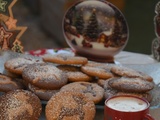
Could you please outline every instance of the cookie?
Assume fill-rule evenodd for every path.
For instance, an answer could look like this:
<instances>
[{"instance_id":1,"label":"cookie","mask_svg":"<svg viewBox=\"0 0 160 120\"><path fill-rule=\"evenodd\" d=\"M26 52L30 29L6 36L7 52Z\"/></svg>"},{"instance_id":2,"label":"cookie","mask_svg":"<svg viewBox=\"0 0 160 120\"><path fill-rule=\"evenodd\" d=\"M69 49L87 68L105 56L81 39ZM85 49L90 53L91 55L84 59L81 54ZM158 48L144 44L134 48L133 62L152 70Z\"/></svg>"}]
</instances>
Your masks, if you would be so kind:
<instances>
[{"instance_id":1,"label":"cookie","mask_svg":"<svg viewBox=\"0 0 160 120\"><path fill-rule=\"evenodd\" d=\"M44 63L40 64L35 64L27 65L27 67L25 67L22 73L22 76L24 80L29 81L27 82L33 84L33 85L43 89L48 89L53 90L58 89L60 88L68 82L68 79L66 73L64 73L64 72L53 65L51 64Z\"/></svg>"},{"instance_id":2,"label":"cookie","mask_svg":"<svg viewBox=\"0 0 160 120\"><path fill-rule=\"evenodd\" d=\"M64 54L60 53L62 54L48 55L44 56L43 59L45 62L49 62L58 64L62 64L71 65L71 64L76 65L83 65L87 63L88 61L88 59L84 57L70 55L68 54Z\"/></svg>"},{"instance_id":3,"label":"cookie","mask_svg":"<svg viewBox=\"0 0 160 120\"><path fill-rule=\"evenodd\" d=\"M19 57L11 59L6 61L4 65L5 69L12 73L16 74L21 75L23 70L28 64L39 63L43 63L42 59L35 57L31 57L28 56L24 57Z\"/></svg>"},{"instance_id":4,"label":"cookie","mask_svg":"<svg viewBox=\"0 0 160 120\"><path fill-rule=\"evenodd\" d=\"M154 79L150 76L146 74L139 71L137 71L133 69L122 66L114 66L111 68L111 72L112 72L120 76L127 77L137 78L136 77L152 82L153 80Z\"/></svg>"},{"instance_id":5,"label":"cookie","mask_svg":"<svg viewBox=\"0 0 160 120\"><path fill-rule=\"evenodd\" d=\"M95 104L100 102L103 98L104 93L104 89L97 84L96 83L84 82L73 82L75 83L71 83L64 86L59 90L62 91L76 91L84 94L95 103Z\"/></svg>"},{"instance_id":6,"label":"cookie","mask_svg":"<svg viewBox=\"0 0 160 120\"><path fill-rule=\"evenodd\" d=\"M108 81L112 79L111 77L110 79L103 81L105 80L98 80L98 83L101 84L104 90L104 99L107 99L117 94L119 91L109 86L108 82L110 82Z\"/></svg>"},{"instance_id":7,"label":"cookie","mask_svg":"<svg viewBox=\"0 0 160 120\"><path fill-rule=\"evenodd\" d=\"M45 89L41 89L31 84L28 84L28 89L33 92L33 93L39 97L39 99L47 101L54 95L58 92L60 91L58 90L51 90Z\"/></svg>"},{"instance_id":8,"label":"cookie","mask_svg":"<svg viewBox=\"0 0 160 120\"><path fill-rule=\"evenodd\" d=\"M112 78L112 79L108 81L108 83L112 88L125 92L138 92L142 93L143 92L147 92L153 89L154 88L154 84L151 82L138 78L130 78L122 77L120 78Z\"/></svg>"},{"instance_id":9,"label":"cookie","mask_svg":"<svg viewBox=\"0 0 160 120\"><path fill-rule=\"evenodd\" d=\"M104 68L106 69L98 67L84 66L81 66L81 71L88 75L95 77L98 77L100 79L106 79L110 78L114 76L110 71L111 70L106 68L108 67Z\"/></svg>"},{"instance_id":10,"label":"cookie","mask_svg":"<svg viewBox=\"0 0 160 120\"><path fill-rule=\"evenodd\" d=\"M38 120L41 114L42 108L41 103L39 99L36 95L29 91L25 90L15 90L10 92L9 92L5 94L0 97L0 120Z\"/></svg>"},{"instance_id":11,"label":"cookie","mask_svg":"<svg viewBox=\"0 0 160 120\"><path fill-rule=\"evenodd\" d=\"M96 113L95 106L94 102L84 95L84 94L76 92L69 92L65 91L67 92L59 92L49 100L47 104L45 109L46 117L47 120L94 120L95 114Z\"/></svg>"},{"instance_id":12,"label":"cookie","mask_svg":"<svg viewBox=\"0 0 160 120\"><path fill-rule=\"evenodd\" d=\"M10 77L3 74L0 74L0 92L7 92L18 89L24 89L25 88L21 81L17 80L19 79L14 79Z\"/></svg>"},{"instance_id":13,"label":"cookie","mask_svg":"<svg viewBox=\"0 0 160 120\"><path fill-rule=\"evenodd\" d=\"M65 72L66 72L66 73L68 77L68 81L72 82L85 81L91 81L92 79L92 77L82 72L81 73L80 67L76 66L66 65L59 65L56 67L60 69Z\"/></svg>"}]
</instances>

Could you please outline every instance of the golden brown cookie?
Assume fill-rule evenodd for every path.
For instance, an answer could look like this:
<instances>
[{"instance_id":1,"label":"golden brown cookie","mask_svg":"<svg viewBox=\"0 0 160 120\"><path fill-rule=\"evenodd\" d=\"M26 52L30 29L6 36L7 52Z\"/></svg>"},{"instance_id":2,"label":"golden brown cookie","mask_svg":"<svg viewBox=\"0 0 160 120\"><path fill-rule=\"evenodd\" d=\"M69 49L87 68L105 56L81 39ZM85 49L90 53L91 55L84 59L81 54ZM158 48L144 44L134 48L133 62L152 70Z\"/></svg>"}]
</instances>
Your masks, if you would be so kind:
<instances>
[{"instance_id":1,"label":"golden brown cookie","mask_svg":"<svg viewBox=\"0 0 160 120\"><path fill-rule=\"evenodd\" d=\"M59 90L62 91L76 91L84 94L95 103L99 103L103 98L104 93L104 89L97 84L96 83L84 82L73 82L75 83L70 83L66 85L65 85Z\"/></svg>"},{"instance_id":2,"label":"golden brown cookie","mask_svg":"<svg viewBox=\"0 0 160 120\"><path fill-rule=\"evenodd\" d=\"M38 120L41 114L42 108L41 103L39 99L36 95L29 91L25 90L15 90L10 92L9 92L5 94L0 97L0 120Z\"/></svg>"},{"instance_id":3,"label":"golden brown cookie","mask_svg":"<svg viewBox=\"0 0 160 120\"><path fill-rule=\"evenodd\" d=\"M12 73L16 74L21 75L23 70L28 64L39 63L43 63L42 59L35 57L31 57L28 56L24 57L19 57L11 59L6 61L4 65L5 69Z\"/></svg>"},{"instance_id":4,"label":"golden brown cookie","mask_svg":"<svg viewBox=\"0 0 160 120\"><path fill-rule=\"evenodd\" d=\"M152 82L153 80L154 79L150 76L146 74L139 71L137 71L133 69L127 67L115 65L115 67L114 65L111 69L111 73L112 72L120 76L127 77L137 78L136 77Z\"/></svg>"},{"instance_id":5,"label":"golden brown cookie","mask_svg":"<svg viewBox=\"0 0 160 120\"><path fill-rule=\"evenodd\" d=\"M74 56L66 54L56 54L54 55L47 55L43 57L43 59L45 62L49 62L54 63L61 64L72 65L70 64L77 65L83 65L87 63L88 61L88 59L84 57L76 56Z\"/></svg>"},{"instance_id":6,"label":"golden brown cookie","mask_svg":"<svg viewBox=\"0 0 160 120\"><path fill-rule=\"evenodd\" d=\"M95 77L98 77L100 79L106 79L110 78L114 76L110 71L110 69L106 67L105 69L103 68L97 67L85 66L81 66L81 71L88 75Z\"/></svg>"},{"instance_id":7,"label":"golden brown cookie","mask_svg":"<svg viewBox=\"0 0 160 120\"><path fill-rule=\"evenodd\" d=\"M69 92L59 92L49 100L46 106L45 112L46 114L46 119L49 120L94 120L95 114L96 113L95 106L94 102L84 95L84 94L76 92L71 92L71 91Z\"/></svg>"},{"instance_id":8,"label":"golden brown cookie","mask_svg":"<svg viewBox=\"0 0 160 120\"><path fill-rule=\"evenodd\" d=\"M143 92L147 92L153 89L154 88L154 84L151 82L144 80L140 78L132 78L122 77L120 78L113 78L108 81L108 83L112 88L125 92L138 92L142 93Z\"/></svg>"},{"instance_id":9,"label":"golden brown cookie","mask_svg":"<svg viewBox=\"0 0 160 120\"><path fill-rule=\"evenodd\" d=\"M91 81L93 78L90 76L84 73L79 69L81 68L77 66L65 65L59 65L56 67L65 72L66 72L66 73L68 77L68 81L72 82L85 81Z\"/></svg>"},{"instance_id":10,"label":"golden brown cookie","mask_svg":"<svg viewBox=\"0 0 160 120\"><path fill-rule=\"evenodd\" d=\"M43 89L48 89L53 90L58 89L60 88L68 82L68 79L66 73L65 73L61 70L51 64L43 63L41 64L37 64L27 65L27 67L25 67L22 73L22 75L23 79L27 81L29 83L33 84L33 85Z\"/></svg>"},{"instance_id":11,"label":"golden brown cookie","mask_svg":"<svg viewBox=\"0 0 160 120\"><path fill-rule=\"evenodd\" d=\"M24 89L25 88L21 81L19 81L19 80L14 78L14 79L10 77L3 74L0 74L0 92L7 92L18 89Z\"/></svg>"}]
</instances>

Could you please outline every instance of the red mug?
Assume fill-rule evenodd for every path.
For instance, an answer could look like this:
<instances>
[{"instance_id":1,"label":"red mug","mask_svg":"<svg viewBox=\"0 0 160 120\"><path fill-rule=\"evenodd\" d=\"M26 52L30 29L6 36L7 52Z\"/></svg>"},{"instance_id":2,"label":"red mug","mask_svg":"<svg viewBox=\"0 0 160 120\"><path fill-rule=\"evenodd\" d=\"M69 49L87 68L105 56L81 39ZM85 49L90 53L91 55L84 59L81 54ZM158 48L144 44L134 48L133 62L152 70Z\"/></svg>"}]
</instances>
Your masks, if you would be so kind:
<instances>
[{"instance_id":1,"label":"red mug","mask_svg":"<svg viewBox=\"0 0 160 120\"><path fill-rule=\"evenodd\" d=\"M104 120L154 120L154 119L149 113L149 109L150 105L148 101L144 99L137 97L129 95L118 95L107 99L105 102L104 111Z\"/></svg>"}]
</instances>

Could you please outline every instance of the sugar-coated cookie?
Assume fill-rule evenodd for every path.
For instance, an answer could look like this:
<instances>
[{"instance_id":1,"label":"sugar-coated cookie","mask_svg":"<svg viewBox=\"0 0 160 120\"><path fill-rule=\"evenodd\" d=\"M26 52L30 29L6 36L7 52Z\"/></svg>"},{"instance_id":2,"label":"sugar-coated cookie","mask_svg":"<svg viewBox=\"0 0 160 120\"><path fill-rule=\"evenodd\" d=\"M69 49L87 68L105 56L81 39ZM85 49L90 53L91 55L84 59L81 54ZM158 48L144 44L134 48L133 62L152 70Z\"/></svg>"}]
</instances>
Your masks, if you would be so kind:
<instances>
[{"instance_id":1,"label":"sugar-coated cookie","mask_svg":"<svg viewBox=\"0 0 160 120\"><path fill-rule=\"evenodd\" d=\"M104 93L104 89L97 84L96 83L84 82L73 82L75 83L70 83L66 85L65 85L59 90L62 91L76 91L81 93L86 94L87 97L91 99L94 103L99 103L103 98Z\"/></svg>"},{"instance_id":2,"label":"sugar-coated cookie","mask_svg":"<svg viewBox=\"0 0 160 120\"><path fill-rule=\"evenodd\" d=\"M39 99L36 95L29 91L25 90L15 90L10 92L9 92L5 94L0 97L0 120L38 120L41 114L42 108L41 103Z\"/></svg>"},{"instance_id":3,"label":"sugar-coated cookie","mask_svg":"<svg viewBox=\"0 0 160 120\"><path fill-rule=\"evenodd\" d=\"M47 104L45 109L46 117L47 120L94 120L95 114L96 113L95 106L94 102L87 97L83 94L81 93L70 91L68 92L59 92L50 99Z\"/></svg>"},{"instance_id":4,"label":"sugar-coated cookie","mask_svg":"<svg viewBox=\"0 0 160 120\"><path fill-rule=\"evenodd\" d=\"M81 66L81 71L87 74L88 75L95 77L98 77L100 79L106 79L110 78L114 76L110 71L110 69L107 69L106 67L106 69L98 67L86 66Z\"/></svg>"},{"instance_id":5,"label":"sugar-coated cookie","mask_svg":"<svg viewBox=\"0 0 160 120\"><path fill-rule=\"evenodd\" d=\"M56 67L51 64L44 63L40 64L42 63L39 64L35 64L29 65L23 69L22 75L23 79L36 86L43 89L49 89L53 90L54 89L58 89L64 85L68 82L68 79L66 73L65 73Z\"/></svg>"},{"instance_id":6,"label":"sugar-coated cookie","mask_svg":"<svg viewBox=\"0 0 160 120\"><path fill-rule=\"evenodd\" d=\"M12 73L16 74L21 75L23 70L28 64L39 63L43 63L42 59L35 57L31 57L28 56L24 57L19 57L11 59L6 61L4 65L5 69Z\"/></svg>"},{"instance_id":7,"label":"sugar-coated cookie","mask_svg":"<svg viewBox=\"0 0 160 120\"><path fill-rule=\"evenodd\" d=\"M111 69L112 72L120 76L126 77L130 77L134 78L136 77L152 82L153 80L153 78L147 74L143 73L139 71L137 71L133 69L127 67L115 65L115 67L114 65Z\"/></svg>"},{"instance_id":8,"label":"sugar-coated cookie","mask_svg":"<svg viewBox=\"0 0 160 120\"><path fill-rule=\"evenodd\" d=\"M154 84L151 82L144 80L140 78L132 78L123 77L119 78L112 78L112 79L108 81L108 84L113 88L121 91L128 92L140 92L140 93L149 91L153 89L154 88Z\"/></svg>"},{"instance_id":9,"label":"sugar-coated cookie","mask_svg":"<svg viewBox=\"0 0 160 120\"><path fill-rule=\"evenodd\" d=\"M50 62L60 64L65 64L69 65L67 64L72 65L70 64L76 65L74 64L78 65L76 64L81 65L83 65L87 63L88 61L88 59L84 57L78 56L74 56L66 54L64 54L60 53L62 54L48 55L44 56L43 59L45 62Z\"/></svg>"}]
</instances>

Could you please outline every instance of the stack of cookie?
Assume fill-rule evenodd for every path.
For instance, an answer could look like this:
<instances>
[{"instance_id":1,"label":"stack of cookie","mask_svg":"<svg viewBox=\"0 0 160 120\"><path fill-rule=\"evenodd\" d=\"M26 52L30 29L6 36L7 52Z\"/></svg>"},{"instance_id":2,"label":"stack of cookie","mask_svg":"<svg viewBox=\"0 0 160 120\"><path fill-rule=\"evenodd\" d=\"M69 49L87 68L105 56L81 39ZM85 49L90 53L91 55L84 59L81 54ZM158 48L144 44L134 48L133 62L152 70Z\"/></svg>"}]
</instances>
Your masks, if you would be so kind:
<instances>
[{"instance_id":1,"label":"stack of cookie","mask_svg":"<svg viewBox=\"0 0 160 120\"><path fill-rule=\"evenodd\" d=\"M93 101L86 95L77 91L71 92L71 91L67 93L67 90L63 91L60 91L60 87L61 88L71 82L82 81L90 81L92 77L89 76L80 71L80 67L88 62L89 61L85 58L81 57L73 57L73 58L70 56L67 58L66 54L64 59L67 62L69 61L69 63L57 63L58 62L51 63L44 61L41 60L43 59L37 60L34 58L23 57L19 57L12 59L6 61L4 65L6 70L7 70L7 73L11 74L15 77L20 77L20 75L22 79L22 83L27 87L21 89L26 89L33 92L33 93L39 97L39 99L48 101L46 108L46 118L49 120L53 116L57 118L62 118L67 116L71 118L72 117L81 118L89 120L92 120L94 117L96 112L95 109L95 105L94 101L99 103L100 99L97 99L98 97ZM92 86L92 84L88 84L84 83L81 85L88 86L88 91L86 91L86 93L91 92L93 92L93 87L96 91L97 87L102 91L102 92L100 97L103 98L103 94L104 92L103 88L97 85ZM58 106L57 109L62 110L62 113L53 114L49 113L52 111L54 105ZM67 69L70 70L70 66L72 71L68 71L67 73ZM84 114L89 112L92 114ZM97 90L97 93L92 93L96 95L98 92ZM73 74L76 73L76 75ZM75 106L75 108L72 107ZM63 101L60 100L62 99Z\"/></svg>"},{"instance_id":2,"label":"stack of cookie","mask_svg":"<svg viewBox=\"0 0 160 120\"><path fill-rule=\"evenodd\" d=\"M95 104L100 103L100 101L104 100L114 95L124 94L133 95L144 98L151 102L152 98L150 91L154 88L154 84L153 79L152 77L146 74L127 67L110 64L88 61L87 59L80 57L76 60L74 56L70 56L64 55L60 54L62 55L45 56L44 55L43 59L45 62L49 62L57 64L57 67L67 73L69 82L61 88L61 91L76 91L81 92L87 94L87 96L93 100ZM99 96L99 100L95 100L92 98L96 98L96 96ZM77 63L73 62L74 58ZM81 58L81 63L78 63L80 60ZM99 93L96 92L99 91ZM102 96L103 93L103 98Z\"/></svg>"},{"instance_id":3,"label":"stack of cookie","mask_svg":"<svg viewBox=\"0 0 160 120\"><path fill-rule=\"evenodd\" d=\"M102 79L99 79L98 81L99 85L103 86L103 87L105 91L104 98L106 99L114 95L132 95L143 98L147 99L150 103L152 100L151 90L155 87L154 86L153 78L150 76L146 74L127 67L114 65L115 66L112 66L110 70L114 75L115 76L106 80Z\"/></svg>"},{"instance_id":4,"label":"stack of cookie","mask_svg":"<svg viewBox=\"0 0 160 120\"><path fill-rule=\"evenodd\" d=\"M18 76L22 77L23 81L22 81L26 87L28 89L35 93L40 99L45 100L49 100L51 96L55 93L59 91L58 89L62 86L68 82L68 80L66 74L53 65L45 63L42 59L35 57L31 57L28 56L24 57L19 57L6 61L4 65L6 70L7 70L7 73L13 73L11 74L15 76L20 75Z\"/></svg>"},{"instance_id":5,"label":"stack of cookie","mask_svg":"<svg viewBox=\"0 0 160 120\"><path fill-rule=\"evenodd\" d=\"M57 55L49 56L44 56L43 59L46 62L50 62L56 64L57 69L58 68L67 74L68 78L68 83L62 87L61 87L60 91L74 91L79 92L83 94L84 94L96 104L102 101L103 99L104 93L104 89L96 83L95 82L95 76L87 74L81 70L82 66L86 66L84 65L88 64L88 59L84 57L74 56L69 55L65 54L55 54Z\"/></svg>"},{"instance_id":6,"label":"stack of cookie","mask_svg":"<svg viewBox=\"0 0 160 120\"><path fill-rule=\"evenodd\" d=\"M13 59L7 60L4 65L6 72L10 77L9 78L5 75L3 75L3 87L8 83L12 83L18 87L11 89L5 91L0 89L3 93L4 92L12 91L16 89L24 89L28 91L32 91L40 100L48 101L46 109L46 116L48 120L51 118L49 117L57 116L54 118L72 117L74 113L79 118L86 118L89 120L87 117L94 118L95 114L95 104L103 103L104 105L104 100L112 96L122 94L133 95L144 98L151 102L152 98L150 92L154 87L154 83L152 77L144 73L122 66L111 64L101 63L89 61L84 57L76 56L69 54L54 54L56 55L43 56L42 58L36 57L25 56L21 57L17 57ZM58 111L63 110L64 111L59 112L54 115L51 109L54 108L55 110L55 105ZM92 116L86 116L82 115L87 111L92 112ZM17 80L21 86L13 81L15 77L22 78ZM93 109L87 109L86 105L91 107ZM80 104L83 106L76 107L78 106L74 104ZM85 111L81 110L84 106ZM63 101L58 101L61 99ZM71 106L75 106L74 108Z\"/></svg>"},{"instance_id":7,"label":"stack of cookie","mask_svg":"<svg viewBox=\"0 0 160 120\"><path fill-rule=\"evenodd\" d=\"M10 73L22 76L23 81L28 89L35 93L40 99L48 101L54 94L60 91L65 91L72 90L84 93L97 104L103 100L113 95L122 94L122 93L127 94L134 94L140 96L145 96L151 102L151 98L149 92L153 89L154 85L152 77L148 75L126 67L110 64L88 61L88 59L84 57L75 56L70 54L57 54L53 55L47 55L42 58L36 57L33 58L28 56L24 57L19 57L6 61L5 65L5 69ZM99 97L96 99L94 98Z\"/></svg>"}]
</instances>

